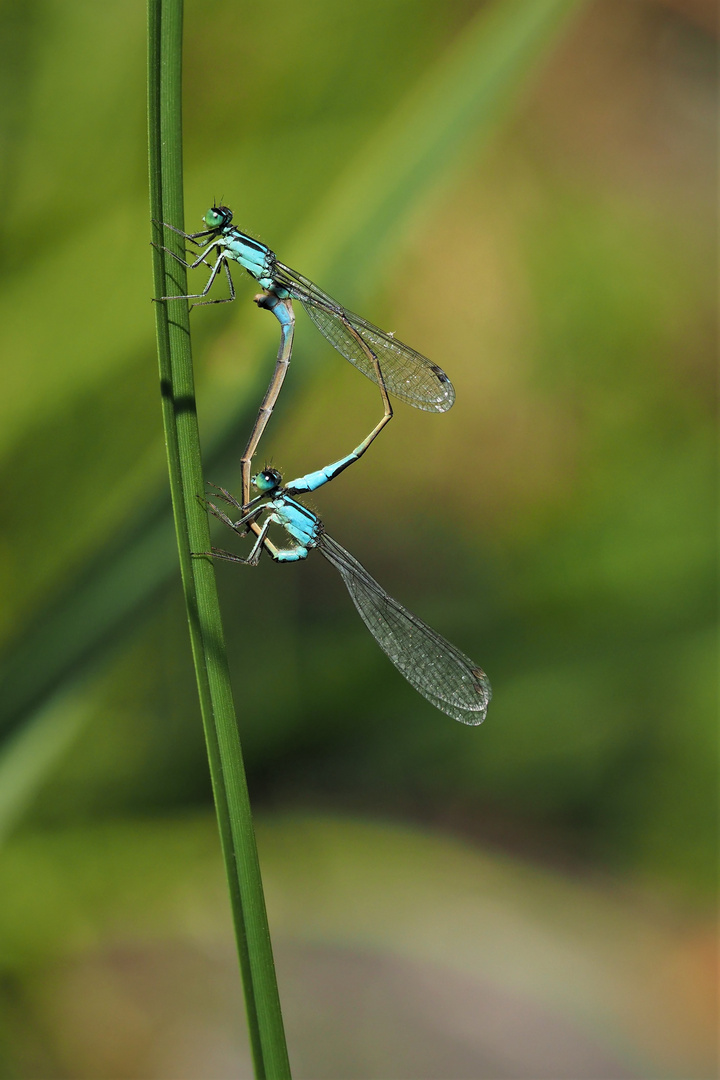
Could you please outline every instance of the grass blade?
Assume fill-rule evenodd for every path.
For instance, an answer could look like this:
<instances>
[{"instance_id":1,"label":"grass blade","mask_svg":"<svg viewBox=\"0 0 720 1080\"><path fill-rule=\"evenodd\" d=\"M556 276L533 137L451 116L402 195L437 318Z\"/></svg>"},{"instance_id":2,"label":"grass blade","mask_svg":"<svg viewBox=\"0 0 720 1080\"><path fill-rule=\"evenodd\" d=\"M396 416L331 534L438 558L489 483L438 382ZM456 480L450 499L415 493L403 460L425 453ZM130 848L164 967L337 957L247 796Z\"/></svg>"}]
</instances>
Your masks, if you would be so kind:
<instances>
[{"instance_id":1,"label":"grass blade","mask_svg":"<svg viewBox=\"0 0 720 1080\"><path fill-rule=\"evenodd\" d=\"M280 1079L290 1074L254 831L232 695L212 559L192 557L211 548L207 514L200 502L204 485L197 423L187 300L178 300L156 305L157 340L164 423L173 511L196 675L217 814L229 886L256 1076ZM181 88L182 68L182 0L150 0L148 10L149 36L149 84L148 88L151 218L183 228ZM156 248L154 252L154 281L157 296L186 292L184 267ZM155 238L183 250L178 237L160 237L156 226Z\"/></svg>"}]
</instances>

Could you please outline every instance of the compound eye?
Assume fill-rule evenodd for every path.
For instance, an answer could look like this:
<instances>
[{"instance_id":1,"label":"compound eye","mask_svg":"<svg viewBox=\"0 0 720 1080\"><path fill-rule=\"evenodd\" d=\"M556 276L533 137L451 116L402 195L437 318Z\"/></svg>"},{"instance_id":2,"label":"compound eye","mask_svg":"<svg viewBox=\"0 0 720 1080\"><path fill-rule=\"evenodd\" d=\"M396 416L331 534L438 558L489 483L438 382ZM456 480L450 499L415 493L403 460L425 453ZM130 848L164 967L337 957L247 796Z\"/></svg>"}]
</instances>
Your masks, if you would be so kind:
<instances>
[{"instance_id":1,"label":"compound eye","mask_svg":"<svg viewBox=\"0 0 720 1080\"><path fill-rule=\"evenodd\" d=\"M204 216L203 221L209 228L214 230L224 228L231 224L233 216L232 211L227 207L221 205L211 207Z\"/></svg>"},{"instance_id":2,"label":"compound eye","mask_svg":"<svg viewBox=\"0 0 720 1080\"><path fill-rule=\"evenodd\" d=\"M266 468L253 478L253 483L256 488L261 491L269 491L280 486L282 479L281 474L275 468Z\"/></svg>"}]
</instances>

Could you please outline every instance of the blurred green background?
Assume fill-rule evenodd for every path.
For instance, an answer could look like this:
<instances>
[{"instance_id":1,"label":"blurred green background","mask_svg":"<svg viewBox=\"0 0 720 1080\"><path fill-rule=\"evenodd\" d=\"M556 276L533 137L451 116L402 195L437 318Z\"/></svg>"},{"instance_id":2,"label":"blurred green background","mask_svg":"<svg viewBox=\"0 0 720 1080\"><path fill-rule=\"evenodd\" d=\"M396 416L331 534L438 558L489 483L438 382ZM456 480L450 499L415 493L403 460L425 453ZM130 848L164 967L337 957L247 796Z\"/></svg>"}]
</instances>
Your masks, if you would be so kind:
<instances>
[{"instance_id":1,"label":"blurred green background","mask_svg":"<svg viewBox=\"0 0 720 1080\"><path fill-rule=\"evenodd\" d=\"M452 723L413 692L377 648L324 559L293 567L217 567L295 1075L311 1077L715 1077L713 903L716 872L715 557L716 49L711 2L504 0L491 5L401 0L263 6L215 0L186 6L186 228L217 199L234 208L237 223L340 299L437 361L455 382L457 404L444 416L403 408L363 461L313 500L327 527L387 589L485 667L496 695L479 730ZM251 1074L166 490L155 355L147 211L144 10L141 4L7 0L1 9L2 383L0 435L3 481L0 814L0 1070L4 1077L217 1077ZM210 479L237 490L240 452L275 357L275 322L252 305L255 285L236 274L237 302L192 313L201 428ZM292 477L345 455L380 417L378 394L299 315L293 366L259 454Z\"/></svg>"}]
</instances>

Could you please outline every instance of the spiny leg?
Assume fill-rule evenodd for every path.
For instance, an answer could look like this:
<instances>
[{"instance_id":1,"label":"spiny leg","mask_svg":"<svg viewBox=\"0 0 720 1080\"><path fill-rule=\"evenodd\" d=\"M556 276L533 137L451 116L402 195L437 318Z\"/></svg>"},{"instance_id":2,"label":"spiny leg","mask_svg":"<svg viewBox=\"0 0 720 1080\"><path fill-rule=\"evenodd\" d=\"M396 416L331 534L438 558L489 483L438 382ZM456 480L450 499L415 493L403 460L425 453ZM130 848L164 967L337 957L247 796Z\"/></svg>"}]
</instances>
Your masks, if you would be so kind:
<instances>
[{"instance_id":1,"label":"spiny leg","mask_svg":"<svg viewBox=\"0 0 720 1080\"><path fill-rule=\"evenodd\" d=\"M244 506L226 489L209 481L206 481L207 486L213 488L217 494L216 497L233 506L242 511ZM201 499L200 501L205 504L207 500Z\"/></svg>"},{"instance_id":2,"label":"spiny leg","mask_svg":"<svg viewBox=\"0 0 720 1080\"><path fill-rule=\"evenodd\" d=\"M237 531L235 522L223 511L213 503L208 500L205 500L205 504L206 508L211 514L230 528Z\"/></svg>"},{"instance_id":3,"label":"spiny leg","mask_svg":"<svg viewBox=\"0 0 720 1080\"><path fill-rule=\"evenodd\" d=\"M234 301L236 297L233 280L231 275L227 258L223 256L221 261L224 268L228 284L230 295L228 298L222 298L202 301L198 304L192 305L193 307ZM218 271L215 268L205 289L201 295L205 295L208 291ZM194 265L198 265L197 261Z\"/></svg>"},{"instance_id":4,"label":"spiny leg","mask_svg":"<svg viewBox=\"0 0 720 1080\"><path fill-rule=\"evenodd\" d=\"M221 252L223 250L217 239L213 239L207 244L203 245L199 244L195 237L212 235L210 232L194 234L187 234L169 225L164 226L169 228L184 239L189 240L197 247L203 248L194 260L188 261L171 249L164 245L151 241L152 246L168 253L175 259L187 268L195 268L204 262L206 265L211 266L206 261L206 257L214 247L218 247ZM160 223L153 219L153 224L159 225L165 223Z\"/></svg>"},{"instance_id":5,"label":"spiny leg","mask_svg":"<svg viewBox=\"0 0 720 1080\"><path fill-rule=\"evenodd\" d=\"M189 234L165 222L160 222L152 218L153 224L160 225L171 230L185 239L189 240L197 246L202 246L198 244L198 240L203 237L211 236L216 231L210 229L204 230L194 234Z\"/></svg>"},{"instance_id":6,"label":"spiny leg","mask_svg":"<svg viewBox=\"0 0 720 1080\"><path fill-rule=\"evenodd\" d=\"M238 521L234 522L222 511L211 502L204 500L205 504L212 514L240 535L242 525L255 529L256 540L248 557L244 558L226 550L213 547L211 552L202 554L211 555L231 561L252 565L257 565L263 549L267 551L273 560L279 562L300 561L308 556L308 548L298 544L291 548L278 548L267 536L270 525L278 520L271 512L260 528L254 519L271 505L266 501L252 510ZM212 484L209 486L216 487L229 504L239 507L237 500L224 489Z\"/></svg>"},{"instance_id":7,"label":"spiny leg","mask_svg":"<svg viewBox=\"0 0 720 1080\"><path fill-rule=\"evenodd\" d=\"M273 514L269 514L258 533L257 538L249 555L245 560L221 549L212 548L212 554L230 561L240 562L254 566L258 564L263 549L267 550L270 555L275 561L282 562L298 561L307 557L308 549L300 545L285 549L280 549L271 541L267 539L268 530L275 519Z\"/></svg>"},{"instance_id":8,"label":"spiny leg","mask_svg":"<svg viewBox=\"0 0 720 1080\"><path fill-rule=\"evenodd\" d=\"M272 515L268 515L262 526L257 534L255 543L248 556L246 561L248 565L257 565L262 552L264 543L272 520Z\"/></svg>"},{"instance_id":9,"label":"spiny leg","mask_svg":"<svg viewBox=\"0 0 720 1080\"><path fill-rule=\"evenodd\" d=\"M209 500L202 500L210 513L236 532L241 536L245 535L247 529L256 523L256 519L265 509L268 503L263 503L255 507L249 512L236 521L233 521L228 515ZM261 530L258 526L254 531L258 535ZM237 503L233 498L232 503L237 506Z\"/></svg>"},{"instance_id":10,"label":"spiny leg","mask_svg":"<svg viewBox=\"0 0 720 1080\"><path fill-rule=\"evenodd\" d=\"M257 526L255 518L266 509L267 504L263 503L237 522L233 522L231 518L210 501L204 500L206 506L210 513L240 535L244 535L247 529L241 529L243 525L256 525L256 540L247 558L238 555L221 548L212 547L210 552L197 553L197 557L204 556L209 556L250 565L257 565L261 554L272 519L272 515L268 515L262 527ZM271 543L267 541L270 549L275 549Z\"/></svg>"},{"instance_id":11,"label":"spiny leg","mask_svg":"<svg viewBox=\"0 0 720 1080\"><path fill-rule=\"evenodd\" d=\"M240 556L225 549L218 548L214 546L209 552L196 553L195 557L208 557L215 558L238 563L245 564L247 560Z\"/></svg>"},{"instance_id":12,"label":"spiny leg","mask_svg":"<svg viewBox=\"0 0 720 1080\"><path fill-rule=\"evenodd\" d=\"M159 251L167 253L176 261L187 269L194 268L202 263L212 270L213 264L207 261L203 255L200 261L189 262L184 258L171 249L164 245L151 241L151 245Z\"/></svg>"},{"instance_id":13,"label":"spiny leg","mask_svg":"<svg viewBox=\"0 0 720 1080\"><path fill-rule=\"evenodd\" d=\"M175 296L165 296L158 299L163 300L188 299L200 299L206 296L226 259L225 253L222 250L212 268L210 276L206 285L202 292L198 294L186 294ZM189 269L193 269L200 265L205 259L206 252L202 252L195 262L189 264L185 264ZM215 303L230 302L235 299L234 288L232 294L229 298L225 298L217 300L205 301L205 303ZM182 258L177 261L183 262Z\"/></svg>"},{"instance_id":14,"label":"spiny leg","mask_svg":"<svg viewBox=\"0 0 720 1080\"><path fill-rule=\"evenodd\" d=\"M275 562L291 562L300 561L308 557L308 549L300 546L293 548L281 549L263 536L263 545ZM257 565L259 561L259 555L251 562L251 555L246 559L224 549L213 547L210 552L199 553L197 557L203 555L224 560L247 565Z\"/></svg>"}]
</instances>

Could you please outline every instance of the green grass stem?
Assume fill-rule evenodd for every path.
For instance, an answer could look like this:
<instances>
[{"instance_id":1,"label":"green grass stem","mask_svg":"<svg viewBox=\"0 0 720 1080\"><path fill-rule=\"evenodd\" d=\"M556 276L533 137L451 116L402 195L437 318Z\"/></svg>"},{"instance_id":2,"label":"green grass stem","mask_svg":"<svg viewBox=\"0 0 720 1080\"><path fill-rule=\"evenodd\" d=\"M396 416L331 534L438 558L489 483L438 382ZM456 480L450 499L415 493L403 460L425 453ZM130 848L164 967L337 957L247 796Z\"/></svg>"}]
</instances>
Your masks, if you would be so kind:
<instances>
[{"instance_id":1,"label":"green grass stem","mask_svg":"<svg viewBox=\"0 0 720 1080\"><path fill-rule=\"evenodd\" d=\"M196 409L187 300L156 303L157 338L163 415L175 528L198 688L222 847L227 873L256 1076L278 1080L290 1074L257 850L228 668L214 570L211 559L193 557L211 548L207 513L200 501L204 487ZM149 78L148 91L151 218L183 228L181 85L182 81L182 0L149 0ZM184 267L155 247L153 265L156 296L187 292ZM184 253L181 238L153 227L153 239Z\"/></svg>"}]
</instances>

